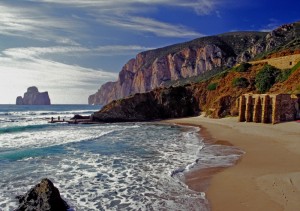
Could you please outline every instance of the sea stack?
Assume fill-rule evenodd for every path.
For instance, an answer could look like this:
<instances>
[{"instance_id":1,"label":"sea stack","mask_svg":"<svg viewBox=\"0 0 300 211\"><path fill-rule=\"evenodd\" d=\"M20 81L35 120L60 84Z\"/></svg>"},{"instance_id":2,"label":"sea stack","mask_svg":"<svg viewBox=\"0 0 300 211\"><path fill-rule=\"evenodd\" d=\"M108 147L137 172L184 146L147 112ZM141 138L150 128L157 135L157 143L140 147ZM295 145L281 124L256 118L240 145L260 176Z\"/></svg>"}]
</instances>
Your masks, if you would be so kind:
<instances>
[{"instance_id":1,"label":"sea stack","mask_svg":"<svg viewBox=\"0 0 300 211\"><path fill-rule=\"evenodd\" d=\"M37 87L33 86L34 87L30 87L26 90L28 91L24 93L24 97L18 96L16 100L16 105L51 105L50 99L48 93L49 92L39 92Z\"/></svg>"}]
</instances>

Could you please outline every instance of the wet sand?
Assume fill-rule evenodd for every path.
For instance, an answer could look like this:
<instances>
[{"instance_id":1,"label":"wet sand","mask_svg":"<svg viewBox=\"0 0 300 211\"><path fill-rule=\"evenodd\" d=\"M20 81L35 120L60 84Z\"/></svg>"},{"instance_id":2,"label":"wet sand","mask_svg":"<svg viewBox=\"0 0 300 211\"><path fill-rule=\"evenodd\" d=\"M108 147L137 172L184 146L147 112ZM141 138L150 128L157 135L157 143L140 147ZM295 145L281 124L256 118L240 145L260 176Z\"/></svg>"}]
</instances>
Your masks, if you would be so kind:
<instances>
[{"instance_id":1,"label":"wet sand","mask_svg":"<svg viewBox=\"0 0 300 211\"><path fill-rule=\"evenodd\" d=\"M198 191L206 190L207 197L209 200L212 211L241 211L254 210L258 211L271 210L273 211L282 210L292 211L299 210L300 204L300 123L294 122L283 123L274 125L268 124L246 123L241 123L237 122L237 118L211 119L203 117L194 117L188 118L171 120L165 121L171 123L196 125L205 128L202 132L206 138L218 141L221 144L228 144L228 142L240 148L246 152L235 166L224 169L220 168L208 169L204 171L193 172L187 176L187 185L192 189Z\"/></svg>"}]
</instances>

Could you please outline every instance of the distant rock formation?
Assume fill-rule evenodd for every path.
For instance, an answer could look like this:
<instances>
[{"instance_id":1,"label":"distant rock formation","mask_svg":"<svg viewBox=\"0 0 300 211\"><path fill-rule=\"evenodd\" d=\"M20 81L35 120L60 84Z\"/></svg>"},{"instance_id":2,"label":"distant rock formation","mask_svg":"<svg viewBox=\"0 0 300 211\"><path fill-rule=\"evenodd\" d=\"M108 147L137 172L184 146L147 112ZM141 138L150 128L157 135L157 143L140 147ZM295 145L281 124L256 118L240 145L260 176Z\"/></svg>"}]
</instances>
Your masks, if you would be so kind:
<instances>
[{"instance_id":1,"label":"distant rock formation","mask_svg":"<svg viewBox=\"0 0 300 211\"><path fill-rule=\"evenodd\" d=\"M165 86L168 82L200 75L215 69L225 69L241 62L246 62L259 55L290 46L292 47L296 42L299 36L300 32L299 28L300 22L296 23L288 24L282 26L268 33L258 32L235 32L212 36L199 38L191 41L144 52L138 54L135 59L129 60L124 66L119 74L119 79L115 82L109 82L105 84L94 94L89 97L88 104L100 104L104 105L116 99L120 99L136 93L143 93L154 89L158 87Z\"/></svg>"},{"instance_id":2,"label":"distant rock formation","mask_svg":"<svg viewBox=\"0 0 300 211\"><path fill-rule=\"evenodd\" d=\"M14 211L65 211L70 210L70 208L68 204L61 198L59 191L53 184L49 179L45 178L38 184L27 192L25 195L16 197L19 199L19 207Z\"/></svg>"},{"instance_id":3,"label":"distant rock formation","mask_svg":"<svg viewBox=\"0 0 300 211\"><path fill-rule=\"evenodd\" d=\"M16 105L49 105L51 104L50 99L48 93L49 92L39 92L37 87L33 86L28 88L26 93L24 93L24 97L18 96L16 100Z\"/></svg>"}]
</instances>

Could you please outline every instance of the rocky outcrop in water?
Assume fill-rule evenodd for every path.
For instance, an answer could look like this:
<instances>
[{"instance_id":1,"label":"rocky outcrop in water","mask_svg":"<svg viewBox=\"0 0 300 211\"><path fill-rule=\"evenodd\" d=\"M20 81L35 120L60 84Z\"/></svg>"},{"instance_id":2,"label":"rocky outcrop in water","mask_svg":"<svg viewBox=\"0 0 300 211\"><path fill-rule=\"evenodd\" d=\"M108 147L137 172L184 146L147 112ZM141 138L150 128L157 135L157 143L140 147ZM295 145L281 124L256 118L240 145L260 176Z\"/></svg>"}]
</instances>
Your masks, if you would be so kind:
<instances>
[{"instance_id":1,"label":"rocky outcrop in water","mask_svg":"<svg viewBox=\"0 0 300 211\"><path fill-rule=\"evenodd\" d=\"M136 93L143 93L165 85L170 81L197 76L216 69L222 69L233 66L237 63L248 61L258 55L289 45L293 45L293 40L296 40L300 33L299 27L299 23L295 23L282 26L269 33L255 32L236 32L219 35L200 38L188 42L148 51L138 54L135 59L132 59L125 64L120 73L117 81L104 84L97 92L89 97L89 104L106 104L116 99L120 99Z\"/></svg>"},{"instance_id":2,"label":"rocky outcrop in water","mask_svg":"<svg viewBox=\"0 0 300 211\"><path fill-rule=\"evenodd\" d=\"M24 97L18 96L16 100L16 105L49 105L51 104L50 99L48 93L49 92L39 92L37 87L33 86L28 88L26 93L24 93Z\"/></svg>"},{"instance_id":3,"label":"rocky outcrop in water","mask_svg":"<svg viewBox=\"0 0 300 211\"><path fill-rule=\"evenodd\" d=\"M61 197L59 191L53 184L50 180L46 178L41 181L41 182L31 189L24 195L18 197L19 201L19 207L14 211L65 211L69 210L69 206Z\"/></svg>"},{"instance_id":4,"label":"rocky outcrop in water","mask_svg":"<svg viewBox=\"0 0 300 211\"><path fill-rule=\"evenodd\" d=\"M193 96L193 92L191 91L190 86L186 86L182 87L178 87L164 88L156 89L148 93L136 94L133 96L120 100L116 100L107 105L101 109L101 111L94 113L91 118L93 121L102 122L112 122L145 121L155 120L157 119L176 118L190 116L194 116L199 114L199 107L197 99Z\"/></svg>"}]
</instances>

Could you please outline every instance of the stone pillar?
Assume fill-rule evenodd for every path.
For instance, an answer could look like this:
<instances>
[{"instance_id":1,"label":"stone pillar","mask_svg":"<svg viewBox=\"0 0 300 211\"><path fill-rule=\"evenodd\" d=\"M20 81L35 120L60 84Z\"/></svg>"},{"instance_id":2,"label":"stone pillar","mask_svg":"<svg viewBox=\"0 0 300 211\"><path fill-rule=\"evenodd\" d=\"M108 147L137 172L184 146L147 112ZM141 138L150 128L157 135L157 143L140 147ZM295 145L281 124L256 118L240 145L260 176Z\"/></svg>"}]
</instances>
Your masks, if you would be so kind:
<instances>
[{"instance_id":1,"label":"stone pillar","mask_svg":"<svg viewBox=\"0 0 300 211\"><path fill-rule=\"evenodd\" d=\"M246 98L243 94L241 97L240 95L239 102L239 119L238 117L239 122L243 122L247 119L245 118L246 104Z\"/></svg>"},{"instance_id":2,"label":"stone pillar","mask_svg":"<svg viewBox=\"0 0 300 211\"><path fill-rule=\"evenodd\" d=\"M245 114L246 122L252 122L253 112L253 105L252 103L253 99L251 95L248 95L246 101L246 109Z\"/></svg>"},{"instance_id":3,"label":"stone pillar","mask_svg":"<svg viewBox=\"0 0 300 211\"><path fill-rule=\"evenodd\" d=\"M261 122L264 123L269 123L268 106L269 108L270 103L270 99L269 95L265 95L263 98L262 111L262 115Z\"/></svg>"},{"instance_id":4,"label":"stone pillar","mask_svg":"<svg viewBox=\"0 0 300 211\"><path fill-rule=\"evenodd\" d=\"M261 100L260 96L258 96L255 101L253 116L253 122L260 123L262 119L262 109Z\"/></svg>"},{"instance_id":5,"label":"stone pillar","mask_svg":"<svg viewBox=\"0 0 300 211\"><path fill-rule=\"evenodd\" d=\"M300 103L298 99L296 102L295 100L295 104L296 116L295 114L296 118L296 119L300 119Z\"/></svg>"},{"instance_id":6,"label":"stone pillar","mask_svg":"<svg viewBox=\"0 0 300 211\"><path fill-rule=\"evenodd\" d=\"M272 98L272 124L275 124L281 122L280 106L281 102L281 96L279 95L277 95Z\"/></svg>"}]
</instances>

